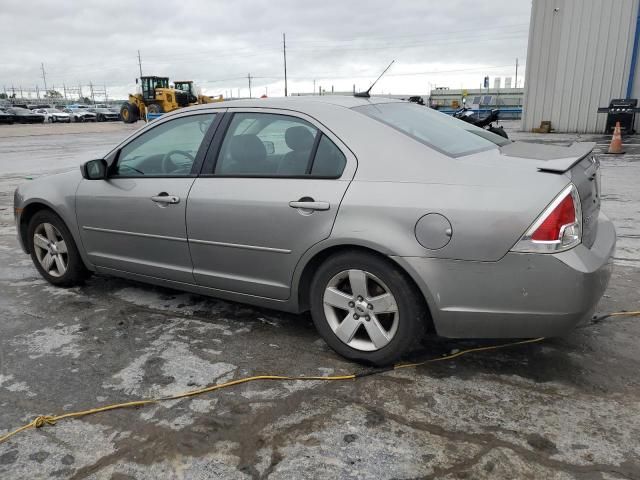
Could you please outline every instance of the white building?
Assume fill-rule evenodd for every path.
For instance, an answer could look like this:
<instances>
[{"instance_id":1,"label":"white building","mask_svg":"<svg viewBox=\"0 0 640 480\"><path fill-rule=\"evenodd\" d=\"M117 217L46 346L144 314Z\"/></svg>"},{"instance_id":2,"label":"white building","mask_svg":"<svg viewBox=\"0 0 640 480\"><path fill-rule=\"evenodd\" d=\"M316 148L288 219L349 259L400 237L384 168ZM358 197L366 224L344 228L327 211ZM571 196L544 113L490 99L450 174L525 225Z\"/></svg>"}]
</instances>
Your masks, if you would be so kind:
<instances>
[{"instance_id":1,"label":"white building","mask_svg":"<svg viewBox=\"0 0 640 480\"><path fill-rule=\"evenodd\" d=\"M560 132L603 132L607 114L597 114L598 107L607 107L611 98L640 98L640 78L638 53L640 28L639 6L640 0L533 0L525 77L524 108L521 127L526 131L539 126L541 121L550 120L554 130Z\"/></svg>"}]
</instances>

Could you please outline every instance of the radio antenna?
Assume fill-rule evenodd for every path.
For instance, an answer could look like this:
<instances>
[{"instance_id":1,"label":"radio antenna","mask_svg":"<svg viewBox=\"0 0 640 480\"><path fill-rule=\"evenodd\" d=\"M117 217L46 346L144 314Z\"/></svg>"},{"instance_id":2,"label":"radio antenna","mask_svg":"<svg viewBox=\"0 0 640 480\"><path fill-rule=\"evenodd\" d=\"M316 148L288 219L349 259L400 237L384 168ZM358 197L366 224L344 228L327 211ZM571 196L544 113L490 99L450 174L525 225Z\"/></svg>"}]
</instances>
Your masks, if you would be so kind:
<instances>
[{"instance_id":1,"label":"radio antenna","mask_svg":"<svg viewBox=\"0 0 640 480\"><path fill-rule=\"evenodd\" d=\"M392 61L385 69L380 75L371 85L366 91L362 92L355 93L354 96L357 97L370 98L370 92L375 85L379 80L387 71L392 65L395 61L396 60L392 60Z\"/></svg>"}]
</instances>

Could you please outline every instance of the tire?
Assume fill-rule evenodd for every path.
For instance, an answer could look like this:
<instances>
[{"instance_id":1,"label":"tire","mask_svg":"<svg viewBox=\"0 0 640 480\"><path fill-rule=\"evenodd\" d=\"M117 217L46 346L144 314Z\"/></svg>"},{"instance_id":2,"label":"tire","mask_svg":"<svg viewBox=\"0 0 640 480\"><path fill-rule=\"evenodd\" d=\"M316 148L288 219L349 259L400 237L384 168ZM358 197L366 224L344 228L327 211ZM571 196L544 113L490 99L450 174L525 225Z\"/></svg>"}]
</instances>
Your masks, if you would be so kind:
<instances>
[{"instance_id":1,"label":"tire","mask_svg":"<svg viewBox=\"0 0 640 480\"><path fill-rule=\"evenodd\" d=\"M152 103L147 106L147 108L148 112L154 114L164 113L163 109L161 105L156 103Z\"/></svg>"},{"instance_id":2,"label":"tire","mask_svg":"<svg viewBox=\"0 0 640 480\"><path fill-rule=\"evenodd\" d=\"M503 127L496 127L490 126L488 129L488 131L508 139L508 136Z\"/></svg>"},{"instance_id":3,"label":"tire","mask_svg":"<svg viewBox=\"0 0 640 480\"><path fill-rule=\"evenodd\" d=\"M32 260L36 268L43 278L53 285L63 287L69 287L81 284L87 278L89 274L80 256L73 238L68 229L60 217L50 210L41 210L34 215L29 223L27 231L27 240ZM55 240L55 247L47 244L51 242Z\"/></svg>"},{"instance_id":4,"label":"tire","mask_svg":"<svg viewBox=\"0 0 640 480\"><path fill-rule=\"evenodd\" d=\"M120 115L124 123L134 123L138 121L139 113L138 108L134 105L129 102L125 102L122 106L120 111Z\"/></svg>"},{"instance_id":5,"label":"tire","mask_svg":"<svg viewBox=\"0 0 640 480\"><path fill-rule=\"evenodd\" d=\"M330 257L318 268L311 283L310 294L311 315L318 332L331 348L344 357L359 362L381 366L390 365L411 350L424 334L428 314L423 297L403 271L389 260L370 254L358 251L346 251ZM364 291L356 286L364 277L366 286L361 300L358 294ZM382 297L388 293L392 297ZM391 301L383 302L383 298ZM339 334L346 340L340 339Z\"/></svg>"},{"instance_id":6,"label":"tire","mask_svg":"<svg viewBox=\"0 0 640 480\"><path fill-rule=\"evenodd\" d=\"M53 117L49 117L48 120L49 123L53 123L54 121Z\"/></svg>"}]
</instances>

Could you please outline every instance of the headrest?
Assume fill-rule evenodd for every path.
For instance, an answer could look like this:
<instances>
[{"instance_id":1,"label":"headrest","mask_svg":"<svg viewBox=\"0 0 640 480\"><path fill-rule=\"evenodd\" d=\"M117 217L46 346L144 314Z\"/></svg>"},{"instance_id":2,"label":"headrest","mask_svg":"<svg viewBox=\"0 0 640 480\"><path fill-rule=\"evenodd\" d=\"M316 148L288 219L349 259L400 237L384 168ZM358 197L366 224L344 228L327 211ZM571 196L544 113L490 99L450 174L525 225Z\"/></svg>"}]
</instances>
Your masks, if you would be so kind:
<instances>
[{"instance_id":1,"label":"headrest","mask_svg":"<svg viewBox=\"0 0 640 480\"><path fill-rule=\"evenodd\" d=\"M230 150L233 160L239 163L252 163L261 162L265 159L267 154L265 146L257 136L253 134L242 134L231 137Z\"/></svg>"},{"instance_id":2,"label":"headrest","mask_svg":"<svg viewBox=\"0 0 640 480\"><path fill-rule=\"evenodd\" d=\"M294 126L287 129L285 133L285 142L290 149L296 151L308 151L312 149L314 141L314 136L309 130L309 129L303 126Z\"/></svg>"}]
</instances>

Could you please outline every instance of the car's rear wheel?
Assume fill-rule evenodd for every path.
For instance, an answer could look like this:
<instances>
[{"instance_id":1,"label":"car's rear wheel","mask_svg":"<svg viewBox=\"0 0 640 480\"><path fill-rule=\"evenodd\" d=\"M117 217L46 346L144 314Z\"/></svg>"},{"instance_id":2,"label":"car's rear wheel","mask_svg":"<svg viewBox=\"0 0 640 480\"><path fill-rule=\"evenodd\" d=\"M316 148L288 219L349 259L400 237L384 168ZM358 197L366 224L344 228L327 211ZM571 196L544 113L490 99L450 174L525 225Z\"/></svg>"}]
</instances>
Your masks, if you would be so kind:
<instances>
[{"instance_id":1,"label":"car's rear wheel","mask_svg":"<svg viewBox=\"0 0 640 480\"><path fill-rule=\"evenodd\" d=\"M40 274L50 283L57 286L69 287L79 284L88 276L88 272L83 263L72 236L63 221L56 214L49 210L41 210L34 215L30 221L27 229L29 248L33 262Z\"/></svg>"},{"instance_id":2,"label":"car's rear wheel","mask_svg":"<svg viewBox=\"0 0 640 480\"><path fill-rule=\"evenodd\" d=\"M314 323L320 334L332 349L348 359L378 365L388 365L407 353L422 336L427 314L424 301L404 272L387 260L374 255L356 251L340 253L327 259L318 269L311 284L310 295L311 312Z\"/></svg>"}]
</instances>

